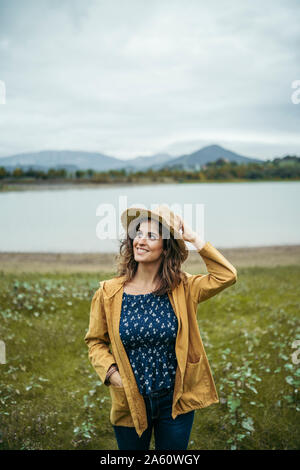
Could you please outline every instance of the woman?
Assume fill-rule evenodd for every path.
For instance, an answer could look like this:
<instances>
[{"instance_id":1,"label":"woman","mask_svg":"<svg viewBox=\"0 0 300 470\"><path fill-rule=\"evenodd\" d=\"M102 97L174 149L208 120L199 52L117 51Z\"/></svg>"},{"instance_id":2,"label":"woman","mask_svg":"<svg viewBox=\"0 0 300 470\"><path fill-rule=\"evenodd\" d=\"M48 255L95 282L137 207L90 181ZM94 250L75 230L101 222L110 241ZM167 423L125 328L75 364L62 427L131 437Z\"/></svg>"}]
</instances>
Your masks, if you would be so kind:
<instances>
[{"instance_id":1,"label":"woman","mask_svg":"<svg viewBox=\"0 0 300 470\"><path fill-rule=\"evenodd\" d=\"M179 216L174 214L166 205L159 205L153 211L136 208L130 208L123 212L121 219L127 234L120 247L120 257L117 277L102 282L92 298L89 329L85 337L89 350L89 359L104 384L109 387L112 403L110 417L119 450L148 450L154 427L155 450L187 450L194 417L195 410L220 402L201 338L197 322L197 308L199 303L210 298L236 282L238 273L231 263L214 247L200 238ZM192 275L180 269L189 252L184 242L192 243L205 262L209 274Z\"/></svg>"}]
</instances>

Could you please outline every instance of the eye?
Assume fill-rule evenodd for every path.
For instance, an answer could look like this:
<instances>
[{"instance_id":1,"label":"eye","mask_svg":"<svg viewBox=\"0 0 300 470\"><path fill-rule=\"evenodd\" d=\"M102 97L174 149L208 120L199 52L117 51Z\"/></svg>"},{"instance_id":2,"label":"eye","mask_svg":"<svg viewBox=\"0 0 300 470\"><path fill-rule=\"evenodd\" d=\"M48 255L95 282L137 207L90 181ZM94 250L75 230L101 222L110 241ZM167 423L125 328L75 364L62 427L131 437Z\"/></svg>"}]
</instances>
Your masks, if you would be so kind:
<instances>
[{"instance_id":1,"label":"eye","mask_svg":"<svg viewBox=\"0 0 300 470\"><path fill-rule=\"evenodd\" d=\"M150 238L154 240L158 239L158 237L156 236L157 235L151 232L150 234ZM137 235L136 235L139 239L142 235L142 232L141 231L137 231Z\"/></svg>"}]
</instances>

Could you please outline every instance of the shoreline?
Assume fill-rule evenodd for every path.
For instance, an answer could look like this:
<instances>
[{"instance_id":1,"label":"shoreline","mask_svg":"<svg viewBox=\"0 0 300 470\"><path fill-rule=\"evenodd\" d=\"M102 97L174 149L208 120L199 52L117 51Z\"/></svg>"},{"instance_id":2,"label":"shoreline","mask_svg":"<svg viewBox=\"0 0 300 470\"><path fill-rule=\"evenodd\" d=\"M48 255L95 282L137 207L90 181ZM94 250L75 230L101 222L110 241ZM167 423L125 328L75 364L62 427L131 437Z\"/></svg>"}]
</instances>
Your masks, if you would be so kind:
<instances>
[{"instance_id":1,"label":"shoreline","mask_svg":"<svg viewBox=\"0 0 300 470\"><path fill-rule=\"evenodd\" d=\"M0 183L0 194L13 191L26 191L49 190L87 189L98 189L131 186L147 186L173 184L194 184L227 183L262 183L271 182L269 183L278 182L295 182L300 181L300 179L274 179L270 180L266 179L254 180L235 179L229 180L184 181L143 181L126 182L106 183L77 182L77 183L72 182L68 183L60 183L56 182L52 183L47 182L45 183Z\"/></svg>"},{"instance_id":2,"label":"shoreline","mask_svg":"<svg viewBox=\"0 0 300 470\"><path fill-rule=\"evenodd\" d=\"M116 272L116 258L119 253L66 253L4 252L0 252L0 273L12 273L17 274L29 272L44 273L76 273L80 272L93 273L111 273ZM288 265L300 265L300 245L278 245L274 246L247 247L233 248L217 248L236 268L249 267L272 267ZM193 274L207 272L206 267L200 255L194 250L190 250L188 259L182 265L182 269Z\"/></svg>"}]
</instances>

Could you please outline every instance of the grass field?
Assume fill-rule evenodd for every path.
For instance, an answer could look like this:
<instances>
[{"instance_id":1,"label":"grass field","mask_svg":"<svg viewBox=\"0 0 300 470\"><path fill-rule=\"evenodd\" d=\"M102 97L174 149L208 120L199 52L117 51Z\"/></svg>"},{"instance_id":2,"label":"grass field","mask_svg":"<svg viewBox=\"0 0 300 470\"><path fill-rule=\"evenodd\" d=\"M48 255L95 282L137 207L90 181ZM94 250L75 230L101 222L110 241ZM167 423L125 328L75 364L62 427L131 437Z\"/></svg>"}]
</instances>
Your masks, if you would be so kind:
<instances>
[{"instance_id":1,"label":"grass field","mask_svg":"<svg viewBox=\"0 0 300 470\"><path fill-rule=\"evenodd\" d=\"M88 360L84 336L88 327L90 302L100 280L112 277L115 273L68 273L12 272L0 271L1 288L0 295L0 338L6 343L6 364L0 364L0 449L118 449L109 419L110 405L109 389L102 384ZM198 306L198 322L221 402L196 412L188 449L300 449L300 404L299 395L300 373L300 356L292 344L300 338L299 289L300 265L265 267L239 267L237 284ZM153 437L150 449L154 448Z\"/></svg>"}]
</instances>

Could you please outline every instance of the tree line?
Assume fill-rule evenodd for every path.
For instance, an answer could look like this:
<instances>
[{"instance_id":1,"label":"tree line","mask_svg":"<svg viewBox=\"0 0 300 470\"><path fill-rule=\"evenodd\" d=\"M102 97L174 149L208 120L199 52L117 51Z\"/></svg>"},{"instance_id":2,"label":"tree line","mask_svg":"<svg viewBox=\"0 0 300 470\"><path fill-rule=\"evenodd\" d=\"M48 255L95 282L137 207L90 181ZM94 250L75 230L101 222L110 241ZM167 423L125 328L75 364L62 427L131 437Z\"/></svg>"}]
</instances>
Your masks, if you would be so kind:
<instances>
[{"instance_id":1,"label":"tree line","mask_svg":"<svg viewBox=\"0 0 300 470\"><path fill-rule=\"evenodd\" d=\"M38 181L77 182L108 183L126 183L146 181L149 182L182 182L195 181L202 182L214 180L230 181L239 180L295 180L300 179L300 157L288 155L284 157L260 162L239 163L221 158L203 165L200 169L186 169L180 166L170 168L166 167L156 170L151 169L143 170L124 169L103 171L101 172L90 169L71 172L64 168L55 169L51 168L46 171L31 168L27 169L17 167L10 171L4 167L0 167L0 179L3 182L33 182Z\"/></svg>"}]
</instances>

